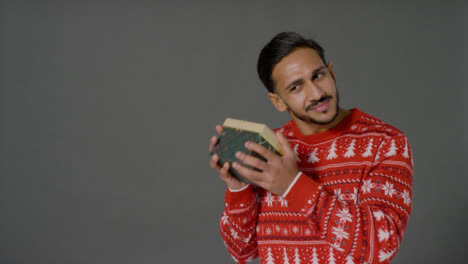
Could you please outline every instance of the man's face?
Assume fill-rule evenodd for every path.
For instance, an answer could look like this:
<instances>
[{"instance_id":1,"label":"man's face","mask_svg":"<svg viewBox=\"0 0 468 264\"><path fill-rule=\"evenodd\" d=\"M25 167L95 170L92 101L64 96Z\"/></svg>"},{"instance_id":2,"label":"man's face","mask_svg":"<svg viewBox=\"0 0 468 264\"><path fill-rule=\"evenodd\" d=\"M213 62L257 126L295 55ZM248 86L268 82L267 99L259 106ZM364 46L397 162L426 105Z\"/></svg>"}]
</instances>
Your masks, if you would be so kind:
<instances>
[{"instance_id":1,"label":"man's face","mask_svg":"<svg viewBox=\"0 0 468 264\"><path fill-rule=\"evenodd\" d=\"M281 60L273 69L272 75L275 87L275 93L270 93L269 96L276 108L280 111L288 110L290 114L303 121L303 122L321 125L325 125L333 122L338 114L339 100L331 62L326 66L316 51L310 48L298 48Z\"/></svg>"}]
</instances>

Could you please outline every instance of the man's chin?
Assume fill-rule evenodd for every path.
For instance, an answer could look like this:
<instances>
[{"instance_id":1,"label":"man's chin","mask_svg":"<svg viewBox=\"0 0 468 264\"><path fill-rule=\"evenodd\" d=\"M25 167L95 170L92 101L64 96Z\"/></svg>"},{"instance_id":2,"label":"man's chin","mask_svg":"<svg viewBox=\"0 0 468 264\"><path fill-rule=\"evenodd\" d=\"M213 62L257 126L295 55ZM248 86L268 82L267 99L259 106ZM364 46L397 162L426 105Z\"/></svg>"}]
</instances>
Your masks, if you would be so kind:
<instances>
[{"instance_id":1,"label":"man's chin","mask_svg":"<svg viewBox=\"0 0 468 264\"><path fill-rule=\"evenodd\" d=\"M322 112L318 112L313 110L309 111L309 115L301 117L297 117L300 119L305 122L313 123L319 125L328 125L334 122L338 115L338 111L337 111L329 109L326 111Z\"/></svg>"}]
</instances>

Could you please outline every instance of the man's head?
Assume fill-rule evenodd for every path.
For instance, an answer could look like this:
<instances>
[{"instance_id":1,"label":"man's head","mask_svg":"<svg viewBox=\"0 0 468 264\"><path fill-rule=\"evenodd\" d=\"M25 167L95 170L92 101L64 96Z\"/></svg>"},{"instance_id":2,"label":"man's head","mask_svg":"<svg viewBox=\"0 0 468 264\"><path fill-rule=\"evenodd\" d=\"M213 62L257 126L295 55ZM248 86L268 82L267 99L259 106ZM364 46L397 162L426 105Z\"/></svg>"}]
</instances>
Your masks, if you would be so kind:
<instances>
[{"instance_id":1,"label":"man's head","mask_svg":"<svg viewBox=\"0 0 468 264\"><path fill-rule=\"evenodd\" d=\"M269 92L268 96L278 111L282 112L287 110L294 117L304 122L320 125L324 125L332 123L338 114L338 104L339 98L336 86L336 82L331 63L326 64L323 48L318 43L311 39L306 39L294 32L284 32L275 36L262 50L259 57L257 67L258 73L261 80Z\"/></svg>"}]
</instances>

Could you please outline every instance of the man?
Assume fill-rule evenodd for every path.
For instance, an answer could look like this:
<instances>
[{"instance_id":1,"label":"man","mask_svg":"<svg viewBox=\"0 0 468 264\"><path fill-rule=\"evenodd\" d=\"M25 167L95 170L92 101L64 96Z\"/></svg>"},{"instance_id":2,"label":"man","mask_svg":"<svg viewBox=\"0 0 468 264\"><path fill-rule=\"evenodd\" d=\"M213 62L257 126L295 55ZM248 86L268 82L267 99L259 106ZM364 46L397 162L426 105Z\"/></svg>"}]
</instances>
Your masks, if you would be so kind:
<instances>
[{"instance_id":1,"label":"man","mask_svg":"<svg viewBox=\"0 0 468 264\"><path fill-rule=\"evenodd\" d=\"M210 161L210 166L218 171L221 179L226 182L225 209L221 218L220 231L229 253L237 263L246 263L258 257L261 263L271 264L276 263L389 263L399 248L411 212L413 166L410 146L405 135L396 128L356 108L346 110L339 107L339 99L332 62L326 63L323 48L313 40L305 39L297 33L283 32L274 37L261 51L257 67L260 78L268 91L268 97L279 112L288 111L293 119L274 131L285 154L281 157L252 142L245 144L247 148L260 154L266 158L266 162L244 153L237 153L238 160L261 170L252 170L236 162L231 165L254 184L244 184L228 173L229 164L217 165L219 159L215 154ZM210 141L209 150L218 141L215 135ZM217 134L222 132L221 126L216 125Z\"/></svg>"}]
</instances>

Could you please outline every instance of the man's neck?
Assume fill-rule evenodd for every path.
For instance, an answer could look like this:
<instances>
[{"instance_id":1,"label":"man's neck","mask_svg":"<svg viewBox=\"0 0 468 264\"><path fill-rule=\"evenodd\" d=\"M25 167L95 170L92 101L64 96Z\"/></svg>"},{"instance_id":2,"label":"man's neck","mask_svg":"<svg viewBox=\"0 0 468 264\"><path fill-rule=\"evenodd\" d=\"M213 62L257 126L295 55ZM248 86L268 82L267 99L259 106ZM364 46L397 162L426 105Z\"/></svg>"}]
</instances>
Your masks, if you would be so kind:
<instances>
[{"instance_id":1,"label":"man's neck","mask_svg":"<svg viewBox=\"0 0 468 264\"><path fill-rule=\"evenodd\" d=\"M351 113L351 111L340 108L339 107L338 114L334 121L329 124L324 125L314 124L308 123L303 121L292 115L292 117L297 126L303 135L310 135L318 133L325 131L334 127L338 124L347 116Z\"/></svg>"}]
</instances>

